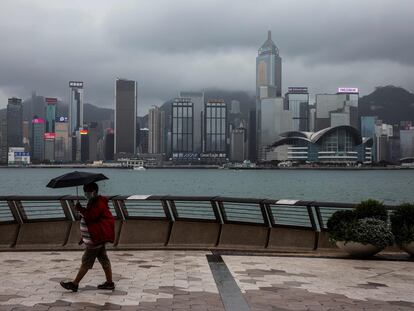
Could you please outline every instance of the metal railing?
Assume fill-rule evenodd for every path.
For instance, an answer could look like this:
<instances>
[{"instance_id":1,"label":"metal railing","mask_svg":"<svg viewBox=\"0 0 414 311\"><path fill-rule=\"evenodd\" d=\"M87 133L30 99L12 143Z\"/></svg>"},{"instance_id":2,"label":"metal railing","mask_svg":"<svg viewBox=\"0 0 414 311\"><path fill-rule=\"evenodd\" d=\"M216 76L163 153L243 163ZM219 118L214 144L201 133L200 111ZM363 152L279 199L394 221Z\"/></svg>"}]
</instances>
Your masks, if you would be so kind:
<instances>
[{"instance_id":1,"label":"metal railing","mask_svg":"<svg viewBox=\"0 0 414 311\"><path fill-rule=\"evenodd\" d=\"M325 202L286 200L202 196L204 197L188 196L159 196L155 195L145 196L141 195L123 196L108 196L110 209L115 217L122 222L127 222L131 220L165 220L173 223L183 221L216 223L221 225L230 224L257 226L268 228L286 228L310 230L318 234L326 230L326 223L330 216L337 210L352 209L356 204ZM66 221L73 222L79 220L79 216L74 207L76 200L80 200L81 204L85 205L86 201L85 197L67 196L1 196L0 201L0 226L6 224L20 224L54 221ZM394 206L387 206L387 209L392 210ZM316 238L314 249L318 247Z\"/></svg>"}]
</instances>

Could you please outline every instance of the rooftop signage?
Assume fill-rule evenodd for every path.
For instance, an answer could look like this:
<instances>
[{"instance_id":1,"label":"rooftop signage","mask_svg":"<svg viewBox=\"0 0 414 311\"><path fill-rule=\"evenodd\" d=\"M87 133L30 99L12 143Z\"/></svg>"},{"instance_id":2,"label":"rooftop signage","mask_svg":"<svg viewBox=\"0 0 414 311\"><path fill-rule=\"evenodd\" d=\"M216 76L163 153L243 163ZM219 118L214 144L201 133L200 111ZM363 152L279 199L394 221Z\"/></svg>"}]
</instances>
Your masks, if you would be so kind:
<instances>
[{"instance_id":1,"label":"rooftop signage","mask_svg":"<svg viewBox=\"0 0 414 311\"><path fill-rule=\"evenodd\" d=\"M359 89L358 88L346 87L342 87L338 88L337 94L338 93L359 93Z\"/></svg>"},{"instance_id":2,"label":"rooftop signage","mask_svg":"<svg viewBox=\"0 0 414 311\"><path fill-rule=\"evenodd\" d=\"M58 102L57 98L45 98L45 102L49 104L56 104Z\"/></svg>"},{"instance_id":3,"label":"rooftop signage","mask_svg":"<svg viewBox=\"0 0 414 311\"><path fill-rule=\"evenodd\" d=\"M44 124L45 122L45 120L41 118L36 118L32 120L32 124Z\"/></svg>"},{"instance_id":4,"label":"rooftop signage","mask_svg":"<svg viewBox=\"0 0 414 311\"><path fill-rule=\"evenodd\" d=\"M298 94L308 93L308 88L306 87L288 87L288 93L300 93Z\"/></svg>"},{"instance_id":5,"label":"rooftop signage","mask_svg":"<svg viewBox=\"0 0 414 311\"><path fill-rule=\"evenodd\" d=\"M52 140L56 138L56 134L54 133L44 133L44 139L47 140Z\"/></svg>"},{"instance_id":6,"label":"rooftop signage","mask_svg":"<svg viewBox=\"0 0 414 311\"><path fill-rule=\"evenodd\" d=\"M56 118L56 122L59 122L64 123L68 122L68 117L64 116L63 116Z\"/></svg>"},{"instance_id":7,"label":"rooftop signage","mask_svg":"<svg viewBox=\"0 0 414 311\"><path fill-rule=\"evenodd\" d=\"M79 81L70 81L69 83L69 87L74 88L83 88L83 82Z\"/></svg>"}]
</instances>

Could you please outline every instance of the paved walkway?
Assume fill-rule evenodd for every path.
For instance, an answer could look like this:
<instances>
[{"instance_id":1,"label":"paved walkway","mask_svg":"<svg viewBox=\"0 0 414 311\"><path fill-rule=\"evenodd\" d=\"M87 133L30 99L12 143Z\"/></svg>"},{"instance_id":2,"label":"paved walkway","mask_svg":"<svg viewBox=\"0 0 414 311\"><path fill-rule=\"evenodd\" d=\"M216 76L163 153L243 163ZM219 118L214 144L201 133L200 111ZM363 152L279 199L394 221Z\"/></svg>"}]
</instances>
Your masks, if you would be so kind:
<instances>
[{"instance_id":1,"label":"paved walkway","mask_svg":"<svg viewBox=\"0 0 414 311\"><path fill-rule=\"evenodd\" d=\"M77 293L69 292L60 287L59 282L75 276L82 252L0 252L0 310L204 310L328 310L414 310L414 262L404 261L389 261L332 259L289 257L241 256L230 255L212 256L210 252L187 251L109 251L109 255L112 261L116 291L97 290L95 286L104 280L98 261L83 281Z\"/></svg>"}]
</instances>

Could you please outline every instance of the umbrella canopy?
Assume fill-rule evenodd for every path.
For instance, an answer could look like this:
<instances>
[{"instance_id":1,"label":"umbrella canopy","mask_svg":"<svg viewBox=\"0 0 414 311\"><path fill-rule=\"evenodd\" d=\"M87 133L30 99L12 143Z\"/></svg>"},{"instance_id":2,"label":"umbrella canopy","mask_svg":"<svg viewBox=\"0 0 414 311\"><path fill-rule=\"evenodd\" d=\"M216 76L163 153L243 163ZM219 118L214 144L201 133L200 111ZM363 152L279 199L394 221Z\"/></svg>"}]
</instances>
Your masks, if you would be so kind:
<instances>
[{"instance_id":1,"label":"umbrella canopy","mask_svg":"<svg viewBox=\"0 0 414 311\"><path fill-rule=\"evenodd\" d=\"M74 172L69 173L59 176L55 178L51 179L47 185L47 187L52 188L60 188L77 186L84 185L89 183L108 179L106 176L100 173L98 174L94 173L74 171Z\"/></svg>"}]
</instances>

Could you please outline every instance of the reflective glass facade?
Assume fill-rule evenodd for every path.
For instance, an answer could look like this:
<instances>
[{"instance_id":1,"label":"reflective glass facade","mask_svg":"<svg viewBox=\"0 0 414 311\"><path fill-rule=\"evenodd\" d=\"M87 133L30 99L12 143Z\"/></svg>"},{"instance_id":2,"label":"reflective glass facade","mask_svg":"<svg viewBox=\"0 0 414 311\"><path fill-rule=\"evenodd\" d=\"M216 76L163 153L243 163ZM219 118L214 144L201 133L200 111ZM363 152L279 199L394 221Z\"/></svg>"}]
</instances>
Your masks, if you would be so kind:
<instances>
[{"instance_id":1,"label":"reflective glass facade","mask_svg":"<svg viewBox=\"0 0 414 311\"><path fill-rule=\"evenodd\" d=\"M81 82L70 82L70 107L69 111L70 133L76 132L79 128L83 126L83 83Z\"/></svg>"},{"instance_id":2,"label":"reflective glass facade","mask_svg":"<svg viewBox=\"0 0 414 311\"><path fill-rule=\"evenodd\" d=\"M55 133L55 129L56 111L56 105L54 104L47 104L46 109L46 133Z\"/></svg>"},{"instance_id":3,"label":"reflective glass facade","mask_svg":"<svg viewBox=\"0 0 414 311\"><path fill-rule=\"evenodd\" d=\"M207 101L205 108L205 140L204 153L227 153L227 146L226 142L227 132L227 106L225 102L221 100L215 101Z\"/></svg>"},{"instance_id":4,"label":"reflective glass facade","mask_svg":"<svg viewBox=\"0 0 414 311\"><path fill-rule=\"evenodd\" d=\"M121 79L116 80L115 107L115 138L114 142L115 148L115 153L117 157L130 157L137 153L137 123L136 119L137 113L137 85L136 81Z\"/></svg>"},{"instance_id":5,"label":"reflective glass facade","mask_svg":"<svg viewBox=\"0 0 414 311\"><path fill-rule=\"evenodd\" d=\"M204 92L200 92L182 91L179 95L180 98L186 98L190 99L193 104L193 149L195 153L202 153L202 144L203 138L202 131L203 121L204 105L205 107L204 98Z\"/></svg>"},{"instance_id":6,"label":"reflective glass facade","mask_svg":"<svg viewBox=\"0 0 414 311\"><path fill-rule=\"evenodd\" d=\"M292 130L301 131L309 131L309 94L307 93L300 94L292 93L287 93L286 96L287 105L292 114Z\"/></svg>"},{"instance_id":7,"label":"reflective glass facade","mask_svg":"<svg viewBox=\"0 0 414 311\"><path fill-rule=\"evenodd\" d=\"M287 157L281 160L301 161L321 163L344 164L362 162L372 162L372 150L373 140L361 137L358 130L350 126L338 126L340 127L328 128L318 132L301 132L297 131L284 133L282 139L272 145L277 149L286 146L288 147Z\"/></svg>"},{"instance_id":8,"label":"reflective glass facade","mask_svg":"<svg viewBox=\"0 0 414 311\"><path fill-rule=\"evenodd\" d=\"M194 153L193 142L193 131L194 125L193 118L194 112L193 108L193 104L189 98L176 98L172 104L172 129L171 134L172 148L173 158L177 158L192 157L188 155Z\"/></svg>"},{"instance_id":9,"label":"reflective glass facade","mask_svg":"<svg viewBox=\"0 0 414 311\"><path fill-rule=\"evenodd\" d=\"M258 51L258 55L256 59L256 91L257 97L261 98L272 97L281 97L281 59L279 55L279 51L272 40L270 31L268 32L268 38ZM262 93L262 96L259 94Z\"/></svg>"},{"instance_id":10,"label":"reflective glass facade","mask_svg":"<svg viewBox=\"0 0 414 311\"><path fill-rule=\"evenodd\" d=\"M23 147L23 131L22 127L23 121L23 111L22 100L18 98L9 98L7 108L7 142L8 148L13 147Z\"/></svg>"}]
</instances>

